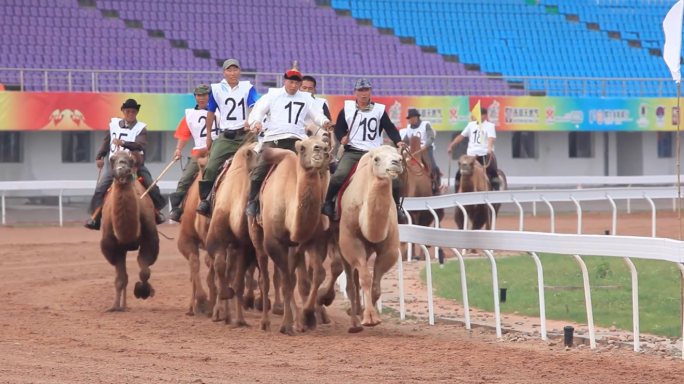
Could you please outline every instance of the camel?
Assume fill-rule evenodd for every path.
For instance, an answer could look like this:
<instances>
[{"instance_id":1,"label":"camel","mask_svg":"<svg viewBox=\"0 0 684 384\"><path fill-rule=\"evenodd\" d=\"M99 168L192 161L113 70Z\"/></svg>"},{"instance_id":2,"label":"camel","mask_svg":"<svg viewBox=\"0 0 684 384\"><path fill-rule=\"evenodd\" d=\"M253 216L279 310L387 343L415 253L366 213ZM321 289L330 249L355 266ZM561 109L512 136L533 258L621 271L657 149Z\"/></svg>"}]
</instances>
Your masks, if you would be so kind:
<instances>
[{"instance_id":1,"label":"camel","mask_svg":"<svg viewBox=\"0 0 684 384\"><path fill-rule=\"evenodd\" d=\"M409 150L412 156L405 155L406 167L404 171L405 179L403 196L408 197L428 197L433 196L433 180L431 163L427 151L421 148L421 138L418 136L412 136L409 140ZM428 210L408 212L411 216L412 224L428 227L432 225L434 221L434 215ZM444 216L444 209L435 209L440 223ZM413 244L413 257L416 261L420 259L419 255L416 253L417 245ZM429 258L429 255L423 255L424 257Z\"/></svg>"},{"instance_id":2,"label":"camel","mask_svg":"<svg viewBox=\"0 0 684 384\"><path fill-rule=\"evenodd\" d=\"M129 153L125 151L118 151L110 157L110 166L114 180L103 206L102 225L102 238L100 244L101 251L109 263L116 267L116 277L114 282L116 295L114 303L110 311L126 311L126 288L128 281L128 277L126 269L126 255L128 251L140 250L137 259L140 270L139 275L140 281L135 284L134 291L135 297L145 299L154 296L155 292L149 282L151 272L150 268L156 261L159 251L159 239L156 224L154 207L151 199L148 194L141 200L140 196L145 192L145 188L134 178L138 164L142 164L142 157L138 152Z\"/></svg>"},{"instance_id":3,"label":"camel","mask_svg":"<svg viewBox=\"0 0 684 384\"><path fill-rule=\"evenodd\" d=\"M206 238L206 246L209 258L214 261L210 269L214 274L214 279L217 289L217 298L212 298L213 310L212 321L223 321L227 324L231 324L231 316L228 300L236 296L236 326L247 326L243 311L247 307L253 307L254 300L252 295L249 303L245 303L244 296L245 280L248 268L256 264L256 256L247 225L247 217L244 213L248 200L250 184L249 173L256 166L257 156L254 150L257 143L251 143L243 146L238 150L232 159L231 163L216 191L212 216ZM253 286L252 281L253 269L250 270L248 286L251 292Z\"/></svg>"},{"instance_id":4,"label":"camel","mask_svg":"<svg viewBox=\"0 0 684 384\"><path fill-rule=\"evenodd\" d=\"M340 218L337 231L333 230L334 237L330 248L338 248L340 252L329 252L333 258L331 266L332 275L327 285L319 290L318 300L325 305L330 305L335 297L334 284L341 271L340 263L347 277L347 291L351 304L351 326L347 332L354 333L364 330L361 326L375 326L381 323L376 307L377 301L381 294L381 279L398 261L399 237L396 207L391 197L391 181L403 172L402 156L391 146L384 145L370 150L358 163L357 169L342 196ZM358 316L361 311L359 292L359 284L363 289L367 305L363 311L363 320L359 323ZM372 280L367 262L374 251L375 255Z\"/></svg>"},{"instance_id":5,"label":"camel","mask_svg":"<svg viewBox=\"0 0 684 384\"><path fill-rule=\"evenodd\" d=\"M485 167L478 162L474 156L462 155L459 159L459 167L461 176L459 189L456 193L477 192L492 191L492 187L490 182L486 175ZM478 230L484 226L486 230L491 230L492 217L490 208L485 204L465 206L469 221L471 225L471 229ZM464 229L463 214L460 209L455 209L455 219L456 223L460 229ZM500 190L507 190L507 184L505 176L500 169L498 172L502 181ZM493 204L496 214L498 214L501 204Z\"/></svg>"},{"instance_id":6,"label":"camel","mask_svg":"<svg viewBox=\"0 0 684 384\"><path fill-rule=\"evenodd\" d=\"M268 259L272 260L279 273L282 285L284 305L284 316L280 328L281 333L292 335L296 327L299 332L304 330L293 295L295 286L294 273L296 268L301 265L300 258L303 253L316 253L310 241L319 229L321 217L320 209L326 187L322 173L329 164L330 158L327 144L313 136L295 143L296 153L284 149L266 148L261 155L264 162L274 165L269 177L264 183L260 196L261 216L250 218L250 234L256 250L260 270L261 294L264 301L268 297L269 288ZM308 329L314 329L316 320L315 314L316 294L319 284L320 273L313 273L315 290L309 288L310 294L304 307L303 315ZM261 330L270 330L270 321L267 310L262 310ZM325 245L321 251L325 254ZM265 301L263 307L268 308ZM317 245L321 242L312 242Z\"/></svg>"}]
</instances>

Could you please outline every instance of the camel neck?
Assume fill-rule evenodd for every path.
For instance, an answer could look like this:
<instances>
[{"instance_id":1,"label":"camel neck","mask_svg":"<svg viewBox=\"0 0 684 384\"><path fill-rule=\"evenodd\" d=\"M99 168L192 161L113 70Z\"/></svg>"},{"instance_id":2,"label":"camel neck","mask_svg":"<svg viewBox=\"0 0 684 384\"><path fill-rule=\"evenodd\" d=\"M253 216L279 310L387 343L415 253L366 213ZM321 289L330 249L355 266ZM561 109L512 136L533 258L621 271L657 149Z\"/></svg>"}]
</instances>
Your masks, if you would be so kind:
<instances>
[{"instance_id":1,"label":"camel neck","mask_svg":"<svg viewBox=\"0 0 684 384\"><path fill-rule=\"evenodd\" d=\"M118 183L113 183L109 198L113 199L109 205L112 224L112 228L117 239L120 244L127 244L134 243L140 235L140 208L138 204L138 198L134 186L135 180L124 184Z\"/></svg>"},{"instance_id":2,"label":"camel neck","mask_svg":"<svg viewBox=\"0 0 684 384\"><path fill-rule=\"evenodd\" d=\"M360 211L363 216L362 220L365 224L364 237L371 242L378 242L385 238L390 221L391 205L395 203L392 197L392 191L391 180L383 178L383 180L372 175L370 181L364 201L365 207Z\"/></svg>"},{"instance_id":3,"label":"camel neck","mask_svg":"<svg viewBox=\"0 0 684 384\"><path fill-rule=\"evenodd\" d=\"M474 192L475 190L475 185L473 181L473 176L471 175L468 176L461 174L460 186L461 192Z\"/></svg>"},{"instance_id":4,"label":"camel neck","mask_svg":"<svg viewBox=\"0 0 684 384\"><path fill-rule=\"evenodd\" d=\"M322 184L319 171L315 169L310 170L306 170L298 166L297 173L297 180L295 196L295 222L294 228L296 229L291 235L293 241L298 242L308 240L318 225L320 218L320 211L322 203L322 196L321 192Z\"/></svg>"}]
</instances>

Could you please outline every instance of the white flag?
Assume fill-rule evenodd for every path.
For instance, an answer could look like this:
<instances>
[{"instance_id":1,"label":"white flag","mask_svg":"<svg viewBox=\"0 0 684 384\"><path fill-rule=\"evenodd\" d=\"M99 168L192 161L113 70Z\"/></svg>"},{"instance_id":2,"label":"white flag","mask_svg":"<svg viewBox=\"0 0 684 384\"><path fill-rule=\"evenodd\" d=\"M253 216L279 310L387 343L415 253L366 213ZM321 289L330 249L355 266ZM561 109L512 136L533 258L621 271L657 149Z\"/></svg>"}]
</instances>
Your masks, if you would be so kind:
<instances>
[{"instance_id":1,"label":"white flag","mask_svg":"<svg viewBox=\"0 0 684 384\"><path fill-rule=\"evenodd\" d=\"M667 14L663 22L663 28L665 37L665 41L663 51L663 59L670 70L673 78L676 83L679 83L681 78L680 68L680 64L682 37L682 19L684 7L683 0L679 0L670 10Z\"/></svg>"}]
</instances>

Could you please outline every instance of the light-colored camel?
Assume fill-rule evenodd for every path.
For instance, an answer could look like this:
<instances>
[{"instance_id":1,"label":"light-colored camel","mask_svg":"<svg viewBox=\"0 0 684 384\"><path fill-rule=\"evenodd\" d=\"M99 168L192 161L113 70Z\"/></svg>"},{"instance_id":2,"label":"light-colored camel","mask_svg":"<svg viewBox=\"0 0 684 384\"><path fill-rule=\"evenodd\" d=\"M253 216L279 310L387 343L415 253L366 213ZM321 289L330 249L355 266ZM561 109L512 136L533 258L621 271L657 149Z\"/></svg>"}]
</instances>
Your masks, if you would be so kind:
<instances>
[{"instance_id":1,"label":"light-colored camel","mask_svg":"<svg viewBox=\"0 0 684 384\"><path fill-rule=\"evenodd\" d=\"M409 151L412 156L404 155L406 163L404 189L403 197L429 197L434 196L432 186L433 180L431 163L426 149L421 146L421 138L418 136L412 136L409 140ZM432 225L434 221L434 215L428 210L408 212L411 216L412 224L428 227ZM440 223L444 216L444 209L435 209ZM413 251L414 259L420 259L416 251L419 247L413 243ZM406 247L404 242L401 249ZM423 257L428 257L428 255L423 255Z\"/></svg>"},{"instance_id":2,"label":"light-colored camel","mask_svg":"<svg viewBox=\"0 0 684 384\"><path fill-rule=\"evenodd\" d=\"M148 194L141 200L140 196L146 191L141 183L134 179L138 165L142 163L142 156L135 152L131 154L124 151L118 151L110 157L110 168L114 179L110 190L105 200L102 212L102 238L100 244L101 250L107 261L116 267L115 287L116 295L114 303L110 311L126 311L126 288L128 281L128 277L126 269L126 255L128 251L140 250L137 259L140 270L139 275L140 281L135 284L134 291L135 297L145 299L154 295L154 290L149 282L151 272L150 268L156 261L159 251L159 239L156 224L154 207L151 199Z\"/></svg>"},{"instance_id":3,"label":"light-colored camel","mask_svg":"<svg viewBox=\"0 0 684 384\"><path fill-rule=\"evenodd\" d=\"M341 272L339 267L340 261L347 277L347 291L351 306L351 326L348 331L352 333L363 331L362 326L375 326L381 322L376 306L377 301L381 294L381 280L384 274L390 270L398 260L399 238L396 206L391 196L392 180L403 172L402 158L395 148L385 145L371 150L361 158L356 171L342 196L340 218L338 231L333 231L332 247L339 247L340 252L330 252L333 258L331 266L332 275L327 286L320 289L319 300L328 306L334 298L334 283ZM362 321L357 320L361 310L359 292L359 285L363 288L366 302ZM376 256L373 266L373 277L369 270L368 260L375 251Z\"/></svg>"},{"instance_id":4,"label":"light-colored camel","mask_svg":"<svg viewBox=\"0 0 684 384\"><path fill-rule=\"evenodd\" d=\"M258 143L251 143L242 146L235 154L227 171L216 192L212 214L206 239L208 256L213 260L213 268L217 290L217 297L214 305L212 320L231 323L231 314L229 306L229 299L236 298L236 326L248 326L244 318L244 294L246 271L250 264L256 264L255 252L249 234L247 217L244 213L248 200L250 185L249 173L256 165L257 156L253 149ZM249 279L251 284L252 278L250 274Z\"/></svg>"},{"instance_id":5,"label":"light-colored camel","mask_svg":"<svg viewBox=\"0 0 684 384\"><path fill-rule=\"evenodd\" d=\"M296 154L289 150L270 148L263 150L262 159L267 163L277 165L266 180L260 195L261 217L250 218L250 234L256 250L261 274L261 293L263 298L268 297L269 284L268 279L268 257L272 260L280 273L285 311L280 329L281 333L290 334L294 333L296 323L297 330L303 330L293 293L295 286L295 270L299 264L299 258L304 250L297 247L306 245L317 232L321 218L321 206L323 199L323 189L327 188L320 173L329 163L330 156L327 144L314 136L296 143ZM310 325L311 317L315 323L315 310L308 311L315 306L316 290L311 290L306 306L306 322ZM262 312L261 330L270 330L270 321L267 310Z\"/></svg>"}]
</instances>

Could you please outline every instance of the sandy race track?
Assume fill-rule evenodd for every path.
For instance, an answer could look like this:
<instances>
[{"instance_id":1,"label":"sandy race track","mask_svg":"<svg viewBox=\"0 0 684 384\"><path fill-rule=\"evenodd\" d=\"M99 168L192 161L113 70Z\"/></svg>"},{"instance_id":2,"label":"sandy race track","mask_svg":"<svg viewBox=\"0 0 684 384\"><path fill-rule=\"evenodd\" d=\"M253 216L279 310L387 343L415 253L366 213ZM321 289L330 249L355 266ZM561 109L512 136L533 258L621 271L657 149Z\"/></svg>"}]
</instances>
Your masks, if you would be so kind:
<instances>
[{"instance_id":1,"label":"sandy race track","mask_svg":"<svg viewBox=\"0 0 684 384\"><path fill-rule=\"evenodd\" d=\"M348 321L338 301L330 311L334 324L319 326L315 332L288 337L277 333L280 317L272 316L273 332L265 333L256 328L232 329L203 318L187 317L185 313L190 290L187 264L176 248L175 241L161 239L162 249L159 260L152 268L151 282L158 295L146 301L136 300L131 293L138 271L133 254L129 254L129 311L125 313L105 313L112 303L114 270L104 259L99 250L99 234L79 227L13 228L0 228L0 337L0 383L333 383L461 382L466 383L665 383L679 381L684 377L684 363L680 360L668 360L626 352L621 356L550 347L544 342L519 344L497 343L492 335L449 325L402 324L386 315L382 325L354 335L347 334ZM178 226L164 226L166 235L175 236ZM249 310L247 321L257 325L257 314Z\"/></svg>"}]
</instances>

